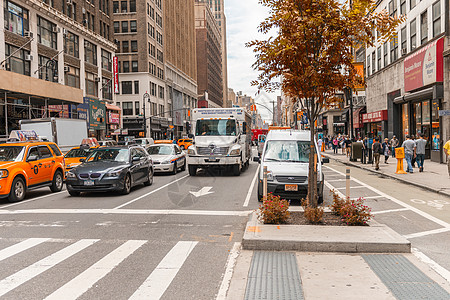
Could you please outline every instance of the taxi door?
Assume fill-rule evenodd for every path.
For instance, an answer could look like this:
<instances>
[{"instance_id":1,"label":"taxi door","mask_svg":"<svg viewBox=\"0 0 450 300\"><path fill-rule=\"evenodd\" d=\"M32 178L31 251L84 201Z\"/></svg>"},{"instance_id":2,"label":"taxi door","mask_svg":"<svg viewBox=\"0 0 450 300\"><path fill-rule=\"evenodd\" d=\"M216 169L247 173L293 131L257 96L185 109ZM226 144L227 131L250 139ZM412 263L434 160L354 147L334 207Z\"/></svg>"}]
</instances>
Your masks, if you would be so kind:
<instances>
[{"instance_id":1,"label":"taxi door","mask_svg":"<svg viewBox=\"0 0 450 300\"><path fill-rule=\"evenodd\" d=\"M39 145L38 148L40 156L40 161L41 165L39 171L41 177L42 175L42 181L40 182L48 182L53 180L53 170L56 162L54 157L47 145Z\"/></svg>"},{"instance_id":2,"label":"taxi door","mask_svg":"<svg viewBox=\"0 0 450 300\"><path fill-rule=\"evenodd\" d=\"M29 148L26 159L26 163L25 172L27 173L28 177L28 181L27 185L30 186L38 184L43 181L42 180L42 174L40 171L42 167L42 163L40 159L38 148L37 146L34 146Z\"/></svg>"}]
</instances>

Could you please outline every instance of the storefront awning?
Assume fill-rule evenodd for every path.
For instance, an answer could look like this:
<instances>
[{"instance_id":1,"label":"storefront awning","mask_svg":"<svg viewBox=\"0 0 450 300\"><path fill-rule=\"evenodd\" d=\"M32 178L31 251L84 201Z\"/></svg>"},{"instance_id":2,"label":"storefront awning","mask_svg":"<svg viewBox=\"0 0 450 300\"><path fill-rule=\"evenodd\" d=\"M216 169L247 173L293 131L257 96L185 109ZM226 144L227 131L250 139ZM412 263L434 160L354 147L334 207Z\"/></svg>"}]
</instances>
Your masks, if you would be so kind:
<instances>
[{"instance_id":1,"label":"storefront awning","mask_svg":"<svg viewBox=\"0 0 450 300\"><path fill-rule=\"evenodd\" d=\"M106 102L106 109L110 110L121 111L121 108L115 105L107 104Z\"/></svg>"},{"instance_id":2,"label":"storefront awning","mask_svg":"<svg viewBox=\"0 0 450 300\"><path fill-rule=\"evenodd\" d=\"M443 98L443 86L441 85L434 85L434 86L424 89L411 93L406 94L402 96L396 97L393 101L395 104L399 104L404 103L410 101L422 100L427 99L436 99Z\"/></svg>"}]
</instances>

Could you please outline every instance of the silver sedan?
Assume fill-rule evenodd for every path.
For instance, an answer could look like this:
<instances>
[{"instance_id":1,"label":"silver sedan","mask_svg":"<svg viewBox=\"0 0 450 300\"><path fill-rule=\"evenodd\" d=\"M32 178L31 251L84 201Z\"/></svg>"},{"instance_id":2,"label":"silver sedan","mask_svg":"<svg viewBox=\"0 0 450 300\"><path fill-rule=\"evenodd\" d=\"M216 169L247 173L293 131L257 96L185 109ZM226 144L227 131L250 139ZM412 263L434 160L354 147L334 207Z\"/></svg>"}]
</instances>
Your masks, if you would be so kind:
<instances>
[{"instance_id":1,"label":"silver sedan","mask_svg":"<svg viewBox=\"0 0 450 300\"><path fill-rule=\"evenodd\" d=\"M169 172L172 174L177 174L178 170L185 171L186 167L186 154L182 151L178 145L174 144L155 144L149 146L146 148L153 162L154 172Z\"/></svg>"}]
</instances>

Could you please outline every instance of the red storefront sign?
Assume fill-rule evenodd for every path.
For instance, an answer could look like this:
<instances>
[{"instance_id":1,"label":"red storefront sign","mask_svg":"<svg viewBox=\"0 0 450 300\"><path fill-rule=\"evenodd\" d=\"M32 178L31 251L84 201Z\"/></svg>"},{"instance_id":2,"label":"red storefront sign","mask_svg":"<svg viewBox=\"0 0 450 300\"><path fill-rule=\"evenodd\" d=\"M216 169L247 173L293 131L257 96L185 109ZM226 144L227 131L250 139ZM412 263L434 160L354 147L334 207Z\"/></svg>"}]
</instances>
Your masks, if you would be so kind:
<instances>
[{"instance_id":1,"label":"red storefront sign","mask_svg":"<svg viewBox=\"0 0 450 300\"><path fill-rule=\"evenodd\" d=\"M109 122L107 123L112 124L120 124L120 114L118 113L109 112L108 120Z\"/></svg>"},{"instance_id":2,"label":"red storefront sign","mask_svg":"<svg viewBox=\"0 0 450 300\"><path fill-rule=\"evenodd\" d=\"M406 92L437 82L443 82L443 49L444 37L428 44L411 55L405 58L404 63L404 83Z\"/></svg>"},{"instance_id":3,"label":"red storefront sign","mask_svg":"<svg viewBox=\"0 0 450 300\"><path fill-rule=\"evenodd\" d=\"M360 113L362 109L361 107L353 112L353 127L356 128L361 128L363 127L362 114L360 114Z\"/></svg>"},{"instance_id":4,"label":"red storefront sign","mask_svg":"<svg viewBox=\"0 0 450 300\"><path fill-rule=\"evenodd\" d=\"M383 121L387 120L388 116L388 111L386 110L382 110L380 111L379 111L368 113L362 115L362 123L371 123Z\"/></svg>"},{"instance_id":5,"label":"red storefront sign","mask_svg":"<svg viewBox=\"0 0 450 300\"><path fill-rule=\"evenodd\" d=\"M118 68L118 57L116 56L114 57L113 58L113 76L114 88L114 92L115 94L119 94L119 89Z\"/></svg>"}]
</instances>

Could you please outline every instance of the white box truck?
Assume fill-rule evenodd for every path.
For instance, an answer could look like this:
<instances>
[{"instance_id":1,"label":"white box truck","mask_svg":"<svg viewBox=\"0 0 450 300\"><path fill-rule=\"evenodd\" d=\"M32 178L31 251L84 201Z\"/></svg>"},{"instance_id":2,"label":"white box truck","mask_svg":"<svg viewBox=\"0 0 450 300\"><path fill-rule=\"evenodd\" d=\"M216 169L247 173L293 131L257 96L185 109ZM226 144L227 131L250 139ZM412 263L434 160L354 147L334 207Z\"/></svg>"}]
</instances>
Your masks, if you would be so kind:
<instances>
[{"instance_id":1,"label":"white box truck","mask_svg":"<svg viewBox=\"0 0 450 300\"><path fill-rule=\"evenodd\" d=\"M80 145L82 140L88 137L88 132L86 120L76 119L52 118L45 118L43 119L38 119L22 120L19 122L21 130L34 130L40 137L44 137L48 140L57 144L61 150L61 151L66 152L72 148Z\"/></svg>"},{"instance_id":2,"label":"white box truck","mask_svg":"<svg viewBox=\"0 0 450 300\"><path fill-rule=\"evenodd\" d=\"M230 168L235 176L239 176L241 171L249 165L251 154L251 139L252 133L250 128L251 122L251 116L242 108L197 108L192 111L192 129L194 134L193 141L193 145L188 148L188 167L190 176L195 176L198 168L215 167Z\"/></svg>"}]
</instances>

